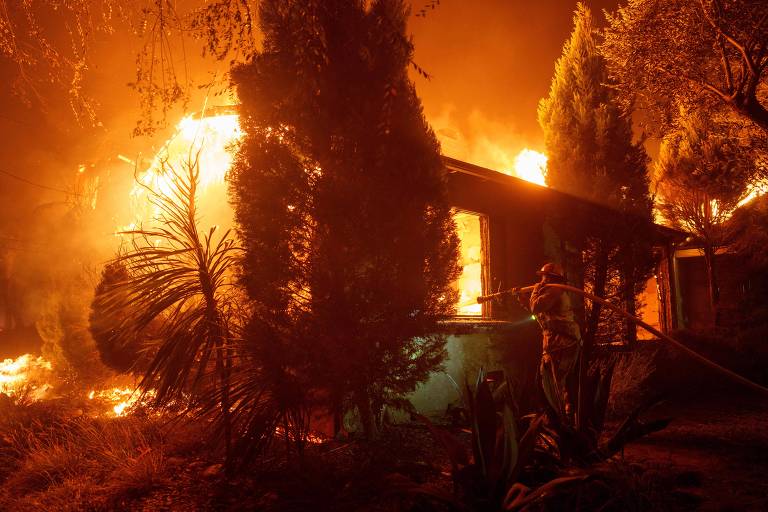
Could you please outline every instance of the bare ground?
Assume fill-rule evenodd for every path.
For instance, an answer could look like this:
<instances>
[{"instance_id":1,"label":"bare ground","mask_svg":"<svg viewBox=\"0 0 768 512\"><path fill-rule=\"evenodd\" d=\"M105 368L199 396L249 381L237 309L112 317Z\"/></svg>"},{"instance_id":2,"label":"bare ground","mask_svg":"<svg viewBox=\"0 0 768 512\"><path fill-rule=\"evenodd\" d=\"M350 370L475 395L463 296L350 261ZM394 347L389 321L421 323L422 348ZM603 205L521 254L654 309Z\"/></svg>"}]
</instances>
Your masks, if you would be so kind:
<instances>
[{"instance_id":1,"label":"bare ground","mask_svg":"<svg viewBox=\"0 0 768 512\"><path fill-rule=\"evenodd\" d=\"M105 468L88 465L90 454L77 437L65 437L64 447L82 448L82 454L52 449L59 445L43 445L47 457L37 456L22 463L9 451L7 480L0 488L0 510L121 510L154 511L263 510L267 511L316 510L367 510L378 512L412 509L391 492L398 482L392 475L420 484L426 484L436 491L451 495L450 464L442 449L421 425L403 425L390 428L382 443L367 448L353 441L318 444L302 471L276 457L231 480L224 477L220 462L201 442L201 434L196 430L174 432L175 442L163 449L152 444L138 450L130 464L119 463L106 480L100 476ZM768 399L747 395L739 390L712 392L696 390L706 400L681 399L664 405L654 413L675 418L668 428L625 447L623 460L612 466L612 471L625 475L626 488L640 496L629 510L623 505L603 510L704 511L768 511ZM54 478L58 473L50 471L55 462L68 466L77 462L94 475L78 473L77 479ZM105 422L105 434L146 430L141 422L127 419L115 422L115 431ZM11 482L25 481L35 495L24 497L9 486ZM19 469L30 475L45 474L44 481L19 480ZM98 456L111 453L108 446L95 452ZM620 492L611 487L609 495Z\"/></svg>"},{"instance_id":2,"label":"bare ground","mask_svg":"<svg viewBox=\"0 0 768 512\"><path fill-rule=\"evenodd\" d=\"M666 404L658 412L676 419L664 430L627 446L624 455L628 462L637 463L663 483L661 491L654 501L658 501L659 509L715 511L768 511L768 398L745 394L739 390L722 390L713 394L703 393L707 399Z\"/></svg>"}]
</instances>

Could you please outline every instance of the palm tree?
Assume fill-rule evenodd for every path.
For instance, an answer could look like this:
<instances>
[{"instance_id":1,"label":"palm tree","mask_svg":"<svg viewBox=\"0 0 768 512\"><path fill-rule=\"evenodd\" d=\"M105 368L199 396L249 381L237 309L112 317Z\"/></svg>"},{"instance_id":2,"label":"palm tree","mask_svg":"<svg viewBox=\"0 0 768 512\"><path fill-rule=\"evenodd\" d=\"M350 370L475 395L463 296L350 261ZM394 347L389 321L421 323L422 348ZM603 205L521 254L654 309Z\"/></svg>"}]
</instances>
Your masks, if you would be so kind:
<instances>
[{"instance_id":1,"label":"palm tree","mask_svg":"<svg viewBox=\"0 0 768 512\"><path fill-rule=\"evenodd\" d=\"M155 407L180 406L189 410L207 410L212 399L220 413L220 424L226 447L226 468L231 469L232 436L230 388L236 338L241 319L232 272L239 250L228 230L215 240L216 227L204 234L199 231L196 204L200 171L197 157L189 157L180 173L166 161L162 166L162 177L168 187L147 188L150 199L159 213L154 226L125 232L132 239L129 248L122 251L110 264L125 268L125 278L106 287L95 297L94 308L115 319L106 334L115 346L126 346L143 336L148 326L160 324L160 329L152 329L154 336L142 344L149 360L139 386L143 394Z\"/></svg>"}]
</instances>

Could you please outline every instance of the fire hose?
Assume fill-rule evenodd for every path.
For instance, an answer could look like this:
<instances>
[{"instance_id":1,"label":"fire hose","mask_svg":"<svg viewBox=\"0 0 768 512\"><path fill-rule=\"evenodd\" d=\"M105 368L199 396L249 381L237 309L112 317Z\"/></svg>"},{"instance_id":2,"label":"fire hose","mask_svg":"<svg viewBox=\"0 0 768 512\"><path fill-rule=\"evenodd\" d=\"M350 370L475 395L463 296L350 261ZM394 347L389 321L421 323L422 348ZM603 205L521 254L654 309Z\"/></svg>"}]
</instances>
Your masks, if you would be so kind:
<instances>
[{"instance_id":1,"label":"fire hose","mask_svg":"<svg viewBox=\"0 0 768 512\"><path fill-rule=\"evenodd\" d=\"M728 377L732 380L768 396L768 388L754 382L720 365L689 348L680 342L656 329L642 320L600 297L576 287L554 283L548 283L544 286L556 288L576 293L602 305L640 326L655 336L672 344L689 356L713 370ZM482 303L490 301L508 294L514 295L532 292L534 285L522 288L515 288L505 291L477 297L477 302Z\"/></svg>"}]
</instances>

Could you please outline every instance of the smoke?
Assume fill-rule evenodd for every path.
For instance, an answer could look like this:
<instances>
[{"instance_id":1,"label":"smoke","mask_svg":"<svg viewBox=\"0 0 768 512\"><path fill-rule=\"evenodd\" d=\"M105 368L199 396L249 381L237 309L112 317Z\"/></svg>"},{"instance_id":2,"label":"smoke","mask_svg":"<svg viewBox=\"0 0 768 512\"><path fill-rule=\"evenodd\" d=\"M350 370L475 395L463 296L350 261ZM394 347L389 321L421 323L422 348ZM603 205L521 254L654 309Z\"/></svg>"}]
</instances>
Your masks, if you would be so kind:
<instances>
[{"instance_id":1,"label":"smoke","mask_svg":"<svg viewBox=\"0 0 768 512\"><path fill-rule=\"evenodd\" d=\"M0 81L0 172L0 212L0 293L0 329L8 324L5 317L10 305L17 306L19 321L28 326L45 311L55 315L70 291L87 290L98 278L98 269L114 253L117 241L112 232L130 220L126 196L133 185L134 171L146 169L184 114L200 109L211 90L200 86L226 71L226 64L202 58L192 43L187 51L185 64L192 84L190 103L167 112L169 127L152 137L131 136L141 113L138 93L127 85L135 80L137 51L142 47L129 27L116 27L114 34L101 36L94 44L83 92L97 100L98 123L79 126L74 120L65 93L41 88L37 92L48 100L42 105L26 105L11 93L11 80ZM446 0L424 18L412 18L409 29L413 32L416 63L432 75L428 80L414 72L413 77L425 111L447 155L501 171L512 172L516 155L525 147L544 150L536 116L537 101L547 93L557 57L570 31L574 2L510 2L506 0L480 0L473 2ZM16 70L0 60L0 74L10 78ZM591 3L594 9L616 6L615 0ZM227 103L224 97L209 97L209 104ZM213 214L202 219L209 225L217 215ZM88 293L77 299L80 303L88 303ZM98 181L96 197L90 187ZM137 161L137 167L123 160Z\"/></svg>"},{"instance_id":2,"label":"smoke","mask_svg":"<svg viewBox=\"0 0 768 512\"><path fill-rule=\"evenodd\" d=\"M555 63L572 29L572 18L577 1L511 2L507 0L480 0L472 2L445 0L436 9L428 11L426 17L412 17L409 24L415 47L415 62L429 73L429 79L414 71L412 77L423 103L426 117L433 127L447 155L497 170L510 171L514 166L514 158L525 146L544 152L543 137L537 119L538 101L548 94ZM601 9L615 9L618 0L595 0L588 3L601 23ZM414 2L413 11L417 13L422 3Z\"/></svg>"},{"instance_id":3,"label":"smoke","mask_svg":"<svg viewBox=\"0 0 768 512\"><path fill-rule=\"evenodd\" d=\"M441 144L441 148L444 155L509 174L514 174L515 160L520 151L533 144L528 135L524 134L514 123L490 119L480 110L470 110L466 116L461 116L455 104L445 104L439 114L429 120Z\"/></svg>"}]
</instances>

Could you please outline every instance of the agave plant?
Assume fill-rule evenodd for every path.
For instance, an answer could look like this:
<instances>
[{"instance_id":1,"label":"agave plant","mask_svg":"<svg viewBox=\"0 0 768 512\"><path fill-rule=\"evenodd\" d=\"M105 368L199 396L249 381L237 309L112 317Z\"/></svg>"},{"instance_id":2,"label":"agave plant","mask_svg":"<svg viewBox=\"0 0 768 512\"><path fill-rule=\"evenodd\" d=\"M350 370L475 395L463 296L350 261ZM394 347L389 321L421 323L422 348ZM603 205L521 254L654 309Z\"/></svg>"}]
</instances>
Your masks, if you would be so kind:
<instances>
[{"instance_id":1,"label":"agave plant","mask_svg":"<svg viewBox=\"0 0 768 512\"><path fill-rule=\"evenodd\" d=\"M132 241L111 263L124 269L126 277L101 289L94 300L94 310L103 312L116 320L115 324L95 326L115 346L127 346L144 336L152 323L154 336L142 342L148 360L139 387L157 408L174 404L189 408L204 406L207 401L215 400L223 418L222 427L228 462L231 458L230 385L234 345L240 323L232 272L239 249L227 231L215 239L215 227L201 235L197 217L197 189L200 173L197 157L191 157L180 172L166 162L162 168L165 180L171 185L165 190L147 189L150 198L159 213L155 227L124 232Z\"/></svg>"},{"instance_id":2,"label":"agave plant","mask_svg":"<svg viewBox=\"0 0 768 512\"><path fill-rule=\"evenodd\" d=\"M555 395L554 386L543 385L548 413L548 420L541 430L542 445L544 449L538 454L545 456L553 465L562 467L571 464L586 466L608 459L617 453L628 443L648 434L665 428L671 420L667 418L643 421L640 416L657 402L649 402L642 405L629 415L616 431L609 435L605 431L605 418L615 364L614 359L593 364L593 368L580 379L579 399L575 414L569 417L561 413L562 409L563 397Z\"/></svg>"},{"instance_id":3,"label":"agave plant","mask_svg":"<svg viewBox=\"0 0 768 512\"><path fill-rule=\"evenodd\" d=\"M519 481L526 467L534 463L534 451L544 417L540 415L531 417L525 432L519 436L518 422L513 413L513 408L505 389L509 383L488 378L481 368L474 389L466 385L466 400L471 429L471 457L464 442L447 430L435 425L425 417L417 415L418 419L426 425L436 439L445 449L451 461L455 495L459 503L458 509L493 510L521 510L547 495L586 478L584 474L562 476L548 481L540 486L530 488Z\"/></svg>"}]
</instances>

